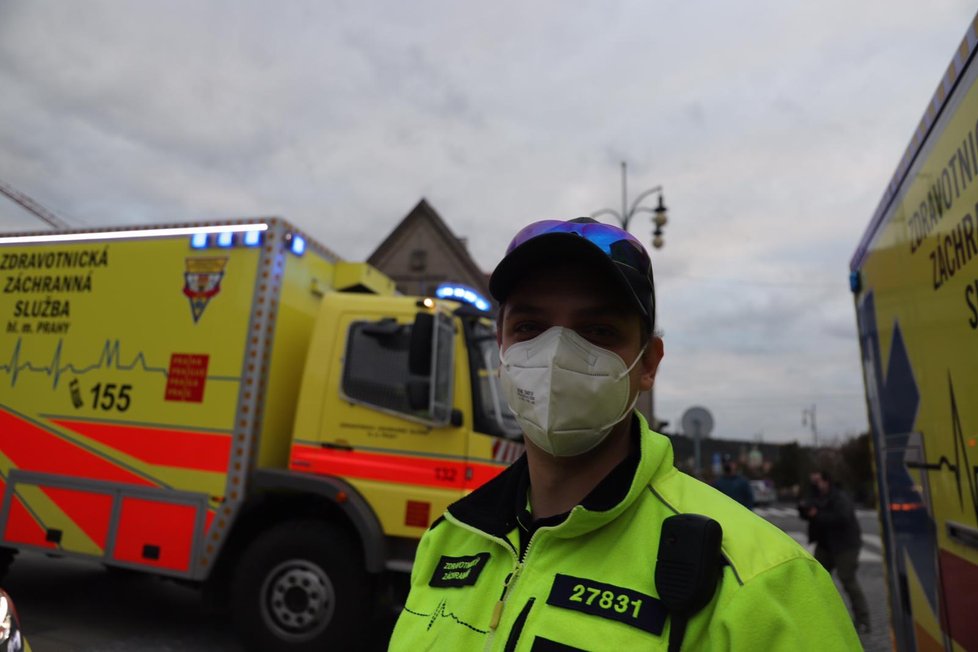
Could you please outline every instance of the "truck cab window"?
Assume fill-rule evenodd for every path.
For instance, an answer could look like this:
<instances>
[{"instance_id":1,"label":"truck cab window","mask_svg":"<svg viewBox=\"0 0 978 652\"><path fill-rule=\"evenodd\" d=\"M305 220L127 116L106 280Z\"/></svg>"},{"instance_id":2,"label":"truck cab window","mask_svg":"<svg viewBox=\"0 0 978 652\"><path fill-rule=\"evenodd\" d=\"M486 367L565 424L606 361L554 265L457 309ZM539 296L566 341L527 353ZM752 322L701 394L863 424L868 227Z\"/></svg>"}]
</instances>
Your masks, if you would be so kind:
<instances>
[{"instance_id":1,"label":"truck cab window","mask_svg":"<svg viewBox=\"0 0 978 652\"><path fill-rule=\"evenodd\" d=\"M352 400L400 412L411 413L407 394L408 374L408 356L410 341L410 325L398 324L391 320L379 322L357 322L352 325L349 333L342 385L344 394Z\"/></svg>"},{"instance_id":2,"label":"truck cab window","mask_svg":"<svg viewBox=\"0 0 978 652\"><path fill-rule=\"evenodd\" d=\"M368 322L356 322L351 325L348 337L342 381L342 394L350 401L375 407L407 418L443 426L450 418L452 402L453 368L453 341L451 325L443 317L436 320L434 331L425 334L425 339L437 335L429 343L429 354L434 364L421 375L411 372L412 324L399 324L392 319Z\"/></svg>"}]
</instances>

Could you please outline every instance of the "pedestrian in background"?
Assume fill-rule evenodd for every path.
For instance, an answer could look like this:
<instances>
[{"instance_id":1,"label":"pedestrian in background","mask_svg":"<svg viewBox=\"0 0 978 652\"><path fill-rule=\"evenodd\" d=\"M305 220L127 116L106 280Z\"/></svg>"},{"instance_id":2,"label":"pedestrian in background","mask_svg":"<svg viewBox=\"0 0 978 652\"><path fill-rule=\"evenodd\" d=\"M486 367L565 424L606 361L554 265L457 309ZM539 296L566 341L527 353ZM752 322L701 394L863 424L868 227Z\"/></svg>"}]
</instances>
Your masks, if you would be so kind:
<instances>
[{"instance_id":1,"label":"pedestrian in background","mask_svg":"<svg viewBox=\"0 0 978 652\"><path fill-rule=\"evenodd\" d=\"M800 517L809 522L809 540L816 544L814 556L830 573L834 570L850 600L857 630L861 633L868 633L870 629L869 612L867 602L857 578L858 561L862 543L861 531L852 502L846 494L832 483L828 473L823 470L811 474L811 497L799 506Z\"/></svg>"},{"instance_id":2,"label":"pedestrian in background","mask_svg":"<svg viewBox=\"0 0 978 652\"><path fill-rule=\"evenodd\" d=\"M752 510L754 506L754 501L753 492L747 479L739 473L738 467L736 462L728 458L723 464L723 474L714 482L714 487L726 495L732 498L747 508Z\"/></svg>"}]
</instances>

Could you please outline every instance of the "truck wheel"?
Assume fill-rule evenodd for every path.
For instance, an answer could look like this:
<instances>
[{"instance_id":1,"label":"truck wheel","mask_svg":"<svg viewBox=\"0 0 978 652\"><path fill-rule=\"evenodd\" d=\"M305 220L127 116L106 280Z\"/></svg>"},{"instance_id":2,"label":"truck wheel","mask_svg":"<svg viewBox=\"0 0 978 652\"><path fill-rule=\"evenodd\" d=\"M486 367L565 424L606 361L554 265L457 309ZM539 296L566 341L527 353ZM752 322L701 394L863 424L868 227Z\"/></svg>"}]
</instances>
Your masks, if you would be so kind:
<instances>
[{"instance_id":1,"label":"truck wheel","mask_svg":"<svg viewBox=\"0 0 978 652\"><path fill-rule=\"evenodd\" d=\"M347 649L354 646L369 617L370 605L368 579L358 553L343 531L324 523L310 520L285 523L263 533L247 548L241 558L232 583L232 617L244 646L254 650L286 650L294 652L329 649Z\"/></svg>"}]
</instances>

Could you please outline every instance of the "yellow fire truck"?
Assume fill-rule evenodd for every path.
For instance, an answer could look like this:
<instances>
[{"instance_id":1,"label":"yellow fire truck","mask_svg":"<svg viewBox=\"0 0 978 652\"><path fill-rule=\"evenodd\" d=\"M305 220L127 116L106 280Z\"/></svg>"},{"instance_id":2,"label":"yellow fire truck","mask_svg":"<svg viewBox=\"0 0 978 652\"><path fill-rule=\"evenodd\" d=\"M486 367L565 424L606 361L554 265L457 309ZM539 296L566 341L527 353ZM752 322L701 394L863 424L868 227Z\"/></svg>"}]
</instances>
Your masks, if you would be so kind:
<instances>
[{"instance_id":1,"label":"yellow fire truck","mask_svg":"<svg viewBox=\"0 0 978 652\"><path fill-rule=\"evenodd\" d=\"M397 296L390 279L365 264L345 262L280 218L221 223L0 236L0 491L0 571L5 571L17 550L34 550L152 572L203 585L209 597L226 598L245 645L253 649L316 650L357 637L395 573L409 571L418 538L448 504L498 473L521 452L516 425L500 401L493 373L498 356L493 326L484 313L462 302Z\"/></svg>"},{"instance_id":2,"label":"yellow fire truck","mask_svg":"<svg viewBox=\"0 0 978 652\"><path fill-rule=\"evenodd\" d=\"M977 23L972 23L940 82L852 260L850 279L855 301L879 495L893 640L899 651L978 650L978 466L978 123L978 66L974 61L978 40Z\"/></svg>"}]
</instances>

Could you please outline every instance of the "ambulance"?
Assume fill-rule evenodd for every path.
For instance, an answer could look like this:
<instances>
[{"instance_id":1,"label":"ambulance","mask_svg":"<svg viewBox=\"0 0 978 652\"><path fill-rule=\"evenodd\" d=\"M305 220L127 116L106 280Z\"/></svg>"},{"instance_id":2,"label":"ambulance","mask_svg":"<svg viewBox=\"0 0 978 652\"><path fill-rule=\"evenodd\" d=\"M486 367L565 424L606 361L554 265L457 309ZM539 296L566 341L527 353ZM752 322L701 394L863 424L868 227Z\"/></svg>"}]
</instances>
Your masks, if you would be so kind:
<instances>
[{"instance_id":1,"label":"ambulance","mask_svg":"<svg viewBox=\"0 0 978 652\"><path fill-rule=\"evenodd\" d=\"M974 62L978 41L977 23L972 23L949 64L852 259L850 281L855 303L880 508L892 637L896 650L907 652L978 650L978 338L978 65Z\"/></svg>"},{"instance_id":2,"label":"ambulance","mask_svg":"<svg viewBox=\"0 0 978 652\"><path fill-rule=\"evenodd\" d=\"M493 372L499 358L494 329L484 302L397 295L391 280L366 264L347 262L286 221L272 218L185 225L0 235L0 572L5 572L16 552L29 550L158 574L202 586L208 601L225 604L246 648L269 650L345 649L357 643L378 605L391 604L391 588L406 583L419 537L446 506L499 472L522 452L518 428L502 402Z\"/></svg>"}]
</instances>

